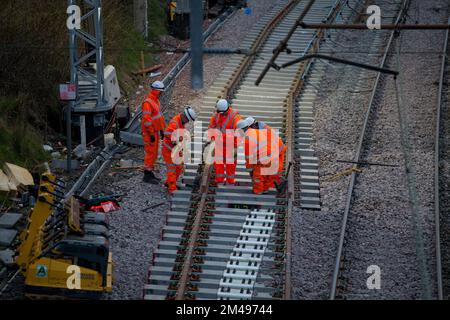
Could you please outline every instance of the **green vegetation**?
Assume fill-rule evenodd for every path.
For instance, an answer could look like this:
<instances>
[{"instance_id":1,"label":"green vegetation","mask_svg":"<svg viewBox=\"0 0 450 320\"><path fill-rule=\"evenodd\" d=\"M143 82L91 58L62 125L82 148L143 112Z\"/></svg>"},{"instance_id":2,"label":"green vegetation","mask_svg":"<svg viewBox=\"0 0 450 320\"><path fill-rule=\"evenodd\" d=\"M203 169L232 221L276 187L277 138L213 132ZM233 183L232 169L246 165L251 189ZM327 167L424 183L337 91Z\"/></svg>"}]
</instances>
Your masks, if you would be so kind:
<instances>
[{"instance_id":1,"label":"green vegetation","mask_svg":"<svg viewBox=\"0 0 450 320\"><path fill-rule=\"evenodd\" d=\"M0 121L0 163L9 162L32 169L37 163L41 163L48 160L48 156L43 149L43 142L40 136L25 119L28 112L23 106L19 99L0 99L0 110L2 110Z\"/></svg>"},{"instance_id":2,"label":"green vegetation","mask_svg":"<svg viewBox=\"0 0 450 320\"><path fill-rule=\"evenodd\" d=\"M166 1L164 0L150 0L149 3L148 13L149 27L149 40L152 41L158 40L159 36L163 35L167 33L166 23L167 17L165 9Z\"/></svg>"},{"instance_id":3,"label":"green vegetation","mask_svg":"<svg viewBox=\"0 0 450 320\"><path fill-rule=\"evenodd\" d=\"M32 168L46 159L46 155L42 150L42 143L59 133L64 134L61 111L63 107L58 97L58 84L67 82L69 78L69 64L68 35L66 27L66 1L42 0L19 1L15 0L3 0L0 9L0 20L3 28L0 34L0 126L0 162L7 161ZM118 0L103 1L105 63L114 65L117 71L121 87L125 94L132 92L140 79L130 74L140 68L141 51L145 51L145 62L147 67L155 63L154 57L148 49L148 45L140 34L133 29L132 1ZM164 0L149 0L150 41L155 41L161 35L166 33L165 23Z\"/></svg>"}]
</instances>

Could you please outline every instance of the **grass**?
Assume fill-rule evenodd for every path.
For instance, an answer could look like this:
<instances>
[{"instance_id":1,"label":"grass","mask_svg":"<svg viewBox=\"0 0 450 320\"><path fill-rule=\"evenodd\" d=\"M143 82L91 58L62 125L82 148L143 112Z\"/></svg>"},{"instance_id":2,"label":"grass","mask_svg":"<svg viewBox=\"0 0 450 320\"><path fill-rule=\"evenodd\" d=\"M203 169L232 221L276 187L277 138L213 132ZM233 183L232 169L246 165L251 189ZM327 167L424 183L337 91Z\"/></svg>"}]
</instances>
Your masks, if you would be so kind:
<instances>
[{"instance_id":1,"label":"grass","mask_svg":"<svg viewBox=\"0 0 450 320\"><path fill-rule=\"evenodd\" d=\"M165 9L165 5L166 1L162 0L150 0L149 3L148 10L149 32L149 40L152 41L158 40L159 36L163 35L167 33L167 29L166 22L167 17Z\"/></svg>"},{"instance_id":2,"label":"grass","mask_svg":"<svg viewBox=\"0 0 450 320\"><path fill-rule=\"evenodd\" d=\"M27 123L24 116L26 115L18 99L6 98L0 98L0 110L3 110L0 114L0 163L2 167L5 162L13 163L27 168L32 169L41 163L48 160L48 154L42 149L43 142L38 132L32 126Z\"/></svg>"},{"instance_id":3,"label":"grass","mask_svg":"<svg viewBox=\"0 0 450 320\"><path fill-rule=\"evenodd\" d=\"M125 11L128 14L124 15L124 7L118 7L104 2L104 9L107 14L104 21L105 55L106 62L115 66L118 74L119 82L123 91L128 94L134 90L137 83L142 79L131 74L141 68L141 52L144 52L144 56L145 66L151 66L157 63L155 56L151 49L159 49L155 44L150 49L148 44L144 39L141 34L134 30L133 26L132 15L132 2L129 3ZM149 42L157 42L160 36L167 33L166 24L166 17L164 7L165 1L157 0L150 0L148 9L149 31Z\"/></svg>"}]
</instances>

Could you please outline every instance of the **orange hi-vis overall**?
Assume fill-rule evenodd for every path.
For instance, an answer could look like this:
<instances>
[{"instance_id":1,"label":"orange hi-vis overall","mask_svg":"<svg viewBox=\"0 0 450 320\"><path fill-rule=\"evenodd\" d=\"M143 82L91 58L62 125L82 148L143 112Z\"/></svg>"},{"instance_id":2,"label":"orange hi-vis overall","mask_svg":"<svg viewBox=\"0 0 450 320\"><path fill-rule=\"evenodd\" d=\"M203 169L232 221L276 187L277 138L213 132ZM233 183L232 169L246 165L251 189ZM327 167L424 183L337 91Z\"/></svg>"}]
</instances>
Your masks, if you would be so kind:
<instances>
[{"instance_id":1,"label":"orange hi-vis overall","mask_svg":"<svg viewBox=\"0 0 450 320\"><path fill-rule=\"evenodd\" d=\"M237 124L241 119L240 115L230 107L226 113L215 113L210 120L209 129L215 129L219 130L221 134L215 137L216 146L215 151L214 163L216 174L216 183L222 183L226 180L228 184L235 184L235 176L236 166L235 151L237 147L237 138L234 133ZM227 141L233 141L234 146L227 145Z\"/></svg>"},{"instance_id":2,"label":"orange hi-vis overall","mask_svg":"<svg viewBox=\"0 0 450 320\"><path fill-rule=\"evenodd\" d=\"M262 122L258 122L259 128L257 129L248 129L245 134L245 149L246 167L253 170L252 178L253 186L253 191L255 194L259 194L272 188L275 187L274 183L280 183L284 166L286 147L277 133L269 126Z\"/></svg>"},{"instance_id":3,"label":"orange hi-vis overall","mask_svg":"<svg viewBox=\"0 0 450 320\"><path fill-rule=\"evenodd\" d=\"M153 89L142 104L142 115L141 126L144 143L144 149L145 153L144 164L146 170L154 171L154 166L158 156L160 137L158 132L164 130L166 124L160 110L160 102L157 97L157 91Z\"/></svg>"},{"instance_id":4,"label":"orange hi-vis overall","mask_svg":"<svg viewBox=\"0 0 450 320\"><path fill-rule=\"evenodd\" d=\"M178 189L176 184L179 177L183 171L183 164L178 165L173 162L172 155L172 151L175 146L179 140L175 141L172 141L172 134L178 129L184 129L181 119L181 115L178 115L171 119L168 125L164 131L164 139L162 145L162 155L167 167L166 184L170 193L172 193Z\"/></svg>"}]
</instances>

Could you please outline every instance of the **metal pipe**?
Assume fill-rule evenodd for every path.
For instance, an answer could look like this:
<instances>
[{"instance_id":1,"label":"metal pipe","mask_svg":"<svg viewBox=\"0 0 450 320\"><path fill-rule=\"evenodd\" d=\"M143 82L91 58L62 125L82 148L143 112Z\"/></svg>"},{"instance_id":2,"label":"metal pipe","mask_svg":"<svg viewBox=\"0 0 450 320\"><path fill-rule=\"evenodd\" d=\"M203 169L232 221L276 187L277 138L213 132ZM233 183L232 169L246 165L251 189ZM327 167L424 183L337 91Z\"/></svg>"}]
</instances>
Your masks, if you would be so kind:
<instances>
[{"instance_id":1,"label":"metal pipe","mask_svg":"<svg viewBox=\"0 0 450 320\"><path fill-rule=\"evenodd\" d=\"M382 73L391 74L396 76L400 73L397 71L378 67L361 63L354 62L352 61L325 55L319 54L311 54L309 55L305 55L299 58L286 63L281 66L281 68L285 68L303 61L315 58L328 60L337 62L354 66L370 70L377 71ZM279 71L279 66L275 65L274 67Z\"/></svg>"},{"instance_id":2,"label":"metal pipe","mask_svg":"<svg viewBox=\"0 0 450 320\"><path fill-rule=\"evenodd\" d=\"M376 30L450 30L450 24L407 24L403 25L391 24L387 24L381 25L381 29L371 29L365 24L349 24L345 25L341 24L311 24L302 22L298 25L304 29L340 29L363 30L373 31Z\"/></svg>"},{"instance_id":3,"label":"metal pipe","mask_svg":"<svg viewBox=\"0 0 450 320\"><path fill-rule=\"evenodd\" d=\"M272 57L263 70L260 75L256 80L255 85L258 86L261 82L271 67L275 66L275 62L278 57L286 48L289 40L292 36L306 15L310 10L315 1L316 0L310 0L302 12L300 16L297 20L284 39L282 40L274 51L274 53Z\"/></svg>"}]
</instances>

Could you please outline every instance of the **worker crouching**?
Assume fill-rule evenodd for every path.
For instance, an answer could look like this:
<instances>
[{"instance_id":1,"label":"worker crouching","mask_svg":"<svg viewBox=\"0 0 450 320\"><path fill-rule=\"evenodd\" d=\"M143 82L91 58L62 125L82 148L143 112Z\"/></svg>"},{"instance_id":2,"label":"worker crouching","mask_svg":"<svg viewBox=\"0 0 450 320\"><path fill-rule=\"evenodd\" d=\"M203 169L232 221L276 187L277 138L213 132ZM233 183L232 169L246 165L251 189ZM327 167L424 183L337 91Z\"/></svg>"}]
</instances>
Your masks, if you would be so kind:
<instances>
[{"instance_id":1,"label":"worker crouching","mask_svg":"<svg viewBox=\"0 0 450 320\"><path fill-rule=\"evenodd\" d=\"M244 137L245 151L246 167L251 170L251 174L253 186L253 193L259 194L268 192L270 188L276 188L275 184L281 184L281 177L284 167L286 147L283 143L277 132L265 123L260 121L258 122L250 116L249 118L239 121L237 125L237 129L242 129L245 133Z\"/></svg>"},{"instance_id":2,"label":"worker crouching","mask_svg":"<svg viewBox=\"0 0 450 320\"><path fill-rule=\"evenodd\" d=\"M158 157L160 138L162 138L162 134L166 124L164 118L161 113L161 108L159 99L165 88L164 84L160 81L156 81L151 84L151 89L147 97L142 104L142 115L141 126L145 152L144 163L145 168L143 181L147 183L158 184L160 179L155 176L154 171L155 163Z\"/></svg>"},{"instance_id":3,"label":"worker crouching","mask_svg":"<svg viewBox=\"0 0 450 320\"><path fill-rule=\"evenodd\" d=\"M182 172L184 167L183 158L183 148L180 146L184 138L182 129L184 129L186 123L196 121L197 116L193 108L189 106L187 106L182 113L179 114L172 118L164 131L164 137L162 145L162 155L167 168L166 179L165 184L171 194L177 190L177 181Z\"/></svg>"},{"instance_id":4,"label":"worker crouching","mask_svg":"<svg viewBox=\"0 0 450 320\"><path fill-rule=\"evenodd\" d=\"M235 174L237 161L236 159L237 141L237 137L235 134L235 129L237 128L237 124L241 119L240 115L229 104L226 99L220 99L216 105L216 112L210 119L208 134L210 139L215 141L215 148L214 165L216 174L215 179L216 183L224 183L225 181L229 184L235 184Z\"/></svg>"}]
</instances>

